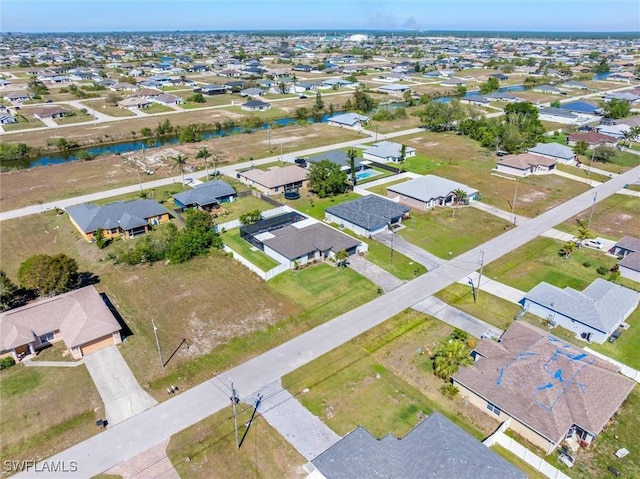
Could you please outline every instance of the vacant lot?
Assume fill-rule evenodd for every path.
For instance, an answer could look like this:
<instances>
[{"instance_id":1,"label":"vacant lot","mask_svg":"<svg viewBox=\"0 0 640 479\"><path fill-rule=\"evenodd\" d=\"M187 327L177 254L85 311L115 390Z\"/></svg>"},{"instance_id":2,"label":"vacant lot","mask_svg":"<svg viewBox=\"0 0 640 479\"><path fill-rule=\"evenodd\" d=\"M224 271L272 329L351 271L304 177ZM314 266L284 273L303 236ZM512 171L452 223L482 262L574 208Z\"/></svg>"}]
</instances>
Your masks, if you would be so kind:
<instances>
[{"instance_id":1,"label":"vacant lot","mask_svg":"<svg viewBox=\"0 0 640 479\"><path fill-rule=\"evenodd\" d=\"M2 414L0 414L0 428L3 432L0 450L0 460L39 459L48 457L98 432L94 421L104 417L101 400L85 367L81 366L73 368L48 368L26 367L20 364L0 372L0 399L2 403Z\"/></svg>"},{"instance_id":2,"label":"vacant lot","mask_svg":"<svg viewBox=\"0 0 640 479\"><path fill-rule=\"evenodd\" d=\"M436 208L429 211L420 211L412 210L409 218L402 223L407 227L398 230L398 234L410 242L442 258L450 258L471 249L504 232L505 221L501 219L472 207L455 207L451 208Z\"/></svg>"},{"instance_id":3,"label":"vacant lot","mask_svg":"<svg viewBox=\"0 0 640 479\"><path fill-rule=\"evenodd\" d=\"M637 197L620 194L614 194L596 204L593 210L593 216L591 217L590 230L596 235L611 239L616 241L627 235L636 237L640 237L640 202ZM591 215L591 208L581 213L576 217L557 226L560 230L575 234L578 230L580 224L586 225Z\"/></svg>"},{"instance_id":4,"label":"vacant lot","mask_svg":"<svg viewBox=\"0 0 640 479\"><path fill-rule=\"evenodd\" d=\"M492 170L496 165L497 159L493 153L480 147L478 143L468 138L449 133L426 133L394 139L417 149L417 155L406 160L407 170L422 174L433 174L463 183L479 190L482 196L482 201L505 210L510 210L516 184L513 180L493 175ZM587 190L587 185L554 175L532 176L519 180L516 204L516 214L533 217Z\"/></svg>"},{"instance_id":5,"label":"vacant lot","mask_svg":"<svg viewBox=\"0 0 640 479\"><path fill-rule=\"evenodd\" d=\"M605 255L605 252L588 248L576 249L568 260L558 254L564 243L548 238L539 237L484 267L484 272L486 276L526 292L542 281L546 282L561 288L568 286L581 291L599 276L596 270L600 265L610 268L617 263L616 259ZM589 266L583 266L587 262Z\"/></svg>"},{"instance_id":6,"label":"vacant lot","mask_svg":"<svg viewBox=\"0 0 640 479\"><path fill-rule=\"evenodd\" d=\"M182 479L207 477L252 479L256 477L271 478L279 477L294 478L302 478L307 476L302 467L307 461L275 430L258 414L251 426L241 448L236 449L234 427L231 408L229 407L182 431L172 437L167 449L167 454ZM238 407L239 438L244 435L251 417L252 407L242 403Z\"/></svg>"},{"instance_id":7,"label":"vacant lot","mask_svg":"<svg viewBox=\"0 0 640 479\"><path fill-rule=\"evenodd\" d=\"M96 100L89 100L82 102L90 108L98 111L107 115L115 117L131 117L136 115L129 110L125 108L121 108L107 103L101 99Z\"/></svg>"},{"instance_id":8,"label":"vacant lot","mask_svg":"<svg viewBox=\"0 0 640 479\"><path fill-rule=\"evenodd\" d=\"M390 247L378 242L374 239L368 239L357 237L362 241L368 243L368 250L366 254L366 259L392 274L402 280L409 281L425 273L427 269L420 264L413 261L397 251L394 251L392 257ZM349 233L356 237L358 236L350 232Z\"/></svg>"}]
</instances>

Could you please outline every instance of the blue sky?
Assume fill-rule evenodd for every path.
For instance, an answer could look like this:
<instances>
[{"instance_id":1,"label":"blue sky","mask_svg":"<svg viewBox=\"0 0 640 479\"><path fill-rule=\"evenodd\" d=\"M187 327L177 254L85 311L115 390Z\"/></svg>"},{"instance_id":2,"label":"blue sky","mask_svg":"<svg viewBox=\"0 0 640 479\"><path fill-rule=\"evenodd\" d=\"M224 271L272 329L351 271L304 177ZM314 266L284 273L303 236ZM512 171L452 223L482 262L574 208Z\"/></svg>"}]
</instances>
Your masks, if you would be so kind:
<instances>
[{"instance_id":1,"label":"blue sky","mask_svg":"<svg viewBox=\"0 0 640 479\"><path fill-rule=\"evenodd\" d=\"M415 29L567 31L640 31L640 1L636 0L391 0L385 1L363 0L84 0L0 0L0 31L29 32L195 30L296 29Z\"/></svg>"}]
</instances>

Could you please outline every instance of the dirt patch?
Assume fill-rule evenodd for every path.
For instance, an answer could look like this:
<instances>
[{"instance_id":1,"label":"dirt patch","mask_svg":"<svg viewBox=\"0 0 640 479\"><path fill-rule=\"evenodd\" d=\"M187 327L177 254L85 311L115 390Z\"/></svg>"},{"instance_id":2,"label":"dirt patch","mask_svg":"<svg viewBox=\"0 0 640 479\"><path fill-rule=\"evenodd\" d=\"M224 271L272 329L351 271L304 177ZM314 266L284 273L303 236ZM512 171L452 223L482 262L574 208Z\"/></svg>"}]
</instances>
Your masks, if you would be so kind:
<instances>
[{"instance_id":1,"label":"dirt patch","mask_svg":"<svg viewBox=\"0 0 640 479\"><path fill-rule=\"evenodd\" d=\"M539 191L534 191L527 194L523 195L518 198L520 202L529 203L534 203L545 199L547 195L543 192Z\"/></svg>"}]
</instances>

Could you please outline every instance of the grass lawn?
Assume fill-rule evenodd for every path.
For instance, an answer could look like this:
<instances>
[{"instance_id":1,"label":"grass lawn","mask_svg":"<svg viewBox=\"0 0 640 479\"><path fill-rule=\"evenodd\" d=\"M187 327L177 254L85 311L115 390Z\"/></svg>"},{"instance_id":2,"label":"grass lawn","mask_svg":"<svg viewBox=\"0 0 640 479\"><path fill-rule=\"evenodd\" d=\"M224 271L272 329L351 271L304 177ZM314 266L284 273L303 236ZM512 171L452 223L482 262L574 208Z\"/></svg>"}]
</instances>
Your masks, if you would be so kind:
<instances>
[{"instance_id":1,"label":"grass lawn","mask_svg":"<svg viewBox=\"0 0 640 479\"><path fill-rule=\"evenodd\" d=\"M527 474L528 479L546 479L546 476L531 466L522 459L517 456L508 450L497 444L490 447L495 452Z\"/></svg>"},{"instance_id":2,"label":"grass lawn","mask_svg":"<svg viewBox=\"0 0 640 479\"><path fill-rule=\"evenodd\" d=\"M501 219L472 207L458 207L454 208L436 208L425 212L412 210L409 218L402 223L407 227L397 231L398 234L408 241L420 247L441 258L451 258L477 246L504 232L505 221ZM454 211L456 218L451 218Z\"/></svg>"},{"instance_id":3,"label":"grass lawn","mask_svg":"<svg viewBox=\"0 0 640 479\"><path fill-rule=\"evenodd\" d=\"M174 207L171 195L190 189L190 187L185 186L178 182L173 184L158 187L151 189L143 190L149 199L155 199L159 202L163 202L168 201L168 203L164 206L171 210ZM102 205L118 201L128 201L141 199L140 191L129 193L109 198L105 198L95 201L96 204Z\"/></svg>"},{"instance_id":4,"label":"grass lawn","mask_svg":"<svg viewBox=\"0 0 640 479\"><path fill-rule=\"evenodd\" d=\"M474 301L472 291L470 286L455 283L444 289L438 292L435 296L452 306L473 316L501 329L507 329L522 308L516 304L493 295L481 290L477 303Z\"/></svg>"},{"instance_id":5,"label":"grass lawn","mask_svg":"<svg viewBox=\"0 0 640 479\"><path fill-rule=\"evenodd\" d=\"M216 219L216 223L220 224L237 219L242 215L248 212L258 209L262 211L273 209L274 206L259 198L252 195L248 195L229 203L224 203L222 206L228 211Z\"/></svg>"},{"instance_id":6,"label":"grass lawn","mask_svg":"<svg viewBox=\"0 0 640 479\"><path fill-rule=\"evenodd\" d=\"M640 164L640 156L627 152L616 151L615 156L608 162L594 161L591 163L591 154L589 151L586 156L579 156L579 160L583 163L584 166L588 168L588 165L592 164L592 167L616 173L621 173Z\"/></svg>"},{"instance_id":7,"label":"grass lawn","mask_svg":"<svg viewBox=\"0 0 640 479\"><path fill-rule=\"evenodd\" d=\"M617 262L615 258L605 256L604 252L589 248L576 249L568 260L558 254L559 249L563 246L563 242L548 238L539 237L485 266L484 274L488 277L509 285L526 292L542 281L546 282L561 288L568 286L581 291L599 276L595 270L601 265L610 268ZM590 267L583 266L584 262L590 262Z\"/></svg>"},{"instance_id":8,"label":"grass lawn","mask_svg":"<svg viewBox=\"0 0 640 479\"><path fill-rule=\"evenodd\" d=\"M115 117L130 117L136 115L128 109L106 104L104 100L89 100L82 103L86 105L90 108L98 111L107 115Z\"/></svg>"},{"instance_id":9,"label":"grass lawn","mask_svg":"<svg viewBox=\"0 0 640 479\"><path fill-rule=\"evenodd\" d=\"M393 139L417 149L417 156L407 159L405 163L407 170L420 174L433 174L466 184L479 190L482 196L482 201L493 206L506 210L511 210L511 203L515 190L515 181L491 174L497 163L495 155L471 139L451 133L423 133ZM544 175L542 176L532 176L519 180L516 213L530 217L536 216L587 190L588 185L554 175Z\"/></svg>"},{"instance_id":10,"label":"grass lawn","mask_svg":"<svg viewBox=\"0 0 640 479\"><path fill-rule=\"evenodd\" d=\"M640 202L637 197L620 194L614 194L596 204L593 210L593 214L590 225L590 230L596 235L615 240L617 241L626 235L640 237ZM590 208L582 212L574 218L556 226L557 229L574 234L577 233L580 223L587 224L592 209Z\"/></svg>"},{"instance_id":11,"label":"grass lawn","mask_svg":"<svg viewBox=\"0 0 640 479\"><path fill-rule=\"evenodd\" d=\"M627 318L626 323L630 324L630 328L622 332L622 334L615 343L606 342L603 344L597 344L593 343L589 347L621 362L637 370L640 370L640 356L638 352L640 349L640 306Z\"/></svg>"},{"instance_id":12,"label":"grass lawn","mask_svg":"<svg viewBox=\"0 0 640 479\"><path fill-rule=\"evenodd\" d=\"M101 400L85 367L81 366L73 368L45 368L29 367L19 364L0 372L0 398L2 405L2 414L0 414L0 428L3 432L0 448L0 460L43 459L63 450L97 433L95 420L105 417Z\"/></svg>"},{"instance_id":13,"label":"grass lawn","mask_svg":"<svg viewBox=\"0 0 640 479\"><path fill-rule=\"evenodd\" d=\"M286 112L278 108L272 107L270 109L263 111L248 111L244 110L239 106L229 106L231 107L226 107L222 110L245 116L254 116L261 119L272 119L279 118L287 116Z\"/></svg>"},{"instance_id":14,"label":"grass lawn","mask_svg":"<svg viewBox=\"0 0 640 479\"><path fill-rule=\"evenodd\" d=\"M367 188L370 192L379 194L380 195L386 197L387 193L387 188L391 186L399 184L410 180L410 178L400 178L402 179L395 180L375 187Z\"/></svg>"},{"instance_id":15,"label":"grass lawn","mask_svg":"<svg viewBox=\"0 0 640 479\"><path fill-rule=\"evenodd\" d=\"M73 112L73 114L66 116L62 118L54 119L54 122L59 125L64 125L85 122L93 121L97 118L89 114L77 109L64 106Z\"/></svg>"},{"instance_id":16,"label":"grass lawn","mask_svg":"<svg viewBox=\"0 0 640 479\"><path fill-rule=\"evenodd\" d=\"M556 167L557 170L571 174L577 176L581 178L589 179L595 181L604 182L609 180L609 177L593 172L589 172L588 168L577 167L572 165L561 164L559 163Z\"/></svg>"},{"instance_id":17,"label":"grass lawn","mask_svg":"<svg viewBox=\"0 0 640 479\"><path fill-rule=\"evenodd\" d=\"M314 194L309 192L305 189L301 189L300 192L301 197L296 200L287 200L283 198L278 200L296 209L304 214L315 218L319 220L324 220L325 214L325 209L343 202L357 199L362 196L352 192L349 192L331 197L321 198Z\"/></svg>"},{"instance_id":18,"label":"grass lawn","mask_svg":"<svg viewBox=\"0 0 640 479\"><path fill-rule=\"evenodd\" d=\"M152 115L158 113L163 113L172 111L176 111L172 108L168 106L156 103L152 103L149 107L144 108L142 111L148 115Z\"/></svg>"},{"instance_id":19,"label":"grass lawn","mask_svg":"<svg viewBox=\"0 0 640 479\"><path fill-rule=\"evenodd\" d=\"M409 281L423 274L427 271L424 266L413 261L397 251L393 252L393 260L391 261L391 251L389 247L374 240L357 237L362 241L368 243L368 250L365 256L368 260L402 280Z\"/></svg>"},{"instance_id":20,"label":"grass lawn","mask_svg":"<svg viewBox=\"0 0 640 479\"><path fill-rule=\"evenodd\" d=\"M58 361L73 362L75 361L69 352L65 345L63 341L55 343L50 346L43 349L39 350L36 356L31 359L34 361Z\"/></svg>"},{"instance_id":21,"label":"grass lawn","mask_svg":"<svg viewBox=\"0 0 640 479\"><path fill-rule=\"evenodd\" d=\"M237 228L223 233L222 238L225 244L239 254L259 268L263 271L266 272L279 265L278 263L263 252L244 240L240 236L240 229Z\"/></svg>"},{"instance_id":22,"label":"grass lawn","mask_svg":"<svg viewBox=\"0 0 640 479\"><path fill-rule=\"evenodd\" d=\"M307 461L274 429L258 414L249 430L241 448L236 449L234 427L231 408L229 407L178 433L173 435L167 449L167 454L182 479L209 477L248 478L261 477L267 478L284 477L290 478L305 477L301 468ZM251 417L252 408L242 402L237 408L238 412L239 436L241 438Z\"/></svg>"},{"instance_id":23,"label":"grass lawn","mask_svg":"<svg viewBox=\"0 0 640 479\"><path fill-rule=\"evenodd\" d=\"M32 128L44 127L45 125L41 120L37 119L30 115L26 116L18 113L15 117L18 123L4 125L2 126L3 130L8 132L13 131Z\"/></svg>"}]
</instances>

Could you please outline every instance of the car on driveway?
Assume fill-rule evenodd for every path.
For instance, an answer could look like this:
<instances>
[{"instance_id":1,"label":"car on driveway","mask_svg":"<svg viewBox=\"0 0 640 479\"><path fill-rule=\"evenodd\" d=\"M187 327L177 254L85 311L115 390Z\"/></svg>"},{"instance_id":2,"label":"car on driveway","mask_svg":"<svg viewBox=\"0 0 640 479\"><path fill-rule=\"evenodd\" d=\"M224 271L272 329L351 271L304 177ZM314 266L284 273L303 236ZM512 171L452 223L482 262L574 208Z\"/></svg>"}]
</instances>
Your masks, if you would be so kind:
<instances>
[{"instance_id":1,"label":"car on driveway","mask_svg":"<svg viewBox=\"0 0 640 479\"><path fill-rule=\"evenodd\" d=\"M613 343L621 336L621 329L620 331L619 329L614 332L611 335L608 339L608 342Z\"/></svg>"},{"instance_id":2,"label":"car on driveway","mask_svg":"<svg viewBox=\"0 0 640 479\"><path fill-rule=\"evenodd\" d=\"M598 249L602 249L603 245L599 240L589 239L583 242L584 245L593 248Z\"/></svg>"}]
</instances>

